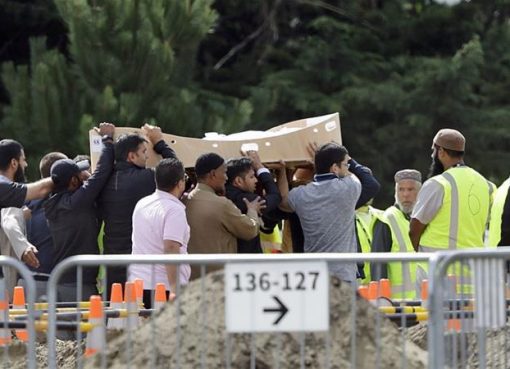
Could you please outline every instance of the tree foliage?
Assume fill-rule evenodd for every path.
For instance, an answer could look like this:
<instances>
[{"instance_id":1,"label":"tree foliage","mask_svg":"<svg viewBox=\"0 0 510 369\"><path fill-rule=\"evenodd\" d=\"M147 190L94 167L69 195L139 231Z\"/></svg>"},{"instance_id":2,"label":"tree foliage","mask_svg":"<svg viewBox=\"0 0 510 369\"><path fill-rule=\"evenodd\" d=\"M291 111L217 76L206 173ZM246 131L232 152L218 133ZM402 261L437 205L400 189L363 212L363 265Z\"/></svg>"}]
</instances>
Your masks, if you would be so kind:
<instances>
[{"instance_id":1,"label":"tree foliage","mask_svg":"<svg viewBox=\"0 0 510 369\"><path fill-rule=\"evenodd\" d=\"M145 121L156 122L167 132L199 137L207 130L228 132L250 129L264 129L286 121L338 111L341 115L343 139L353 156L371 167L384 186L384 192L375 202L383 207L392 201L394 171L412 166L427 174L432 136L442 127L458 128L468 137L466 162L497 183L508 177L510 108L508 93L510 82L510 1L471 0L448 6L429 0L252 0L175 0L55 0L54 4L67 28L68 48L45 47L42 39L32 40L30 63L18 65L16 61L4 64L2 78L10 99L0 125L2 135L17 137L36 154L58 148L72 153L86 149L84 131L97 122L109 120L125 125L138 125Z\"/></svg>"}]
</instances>

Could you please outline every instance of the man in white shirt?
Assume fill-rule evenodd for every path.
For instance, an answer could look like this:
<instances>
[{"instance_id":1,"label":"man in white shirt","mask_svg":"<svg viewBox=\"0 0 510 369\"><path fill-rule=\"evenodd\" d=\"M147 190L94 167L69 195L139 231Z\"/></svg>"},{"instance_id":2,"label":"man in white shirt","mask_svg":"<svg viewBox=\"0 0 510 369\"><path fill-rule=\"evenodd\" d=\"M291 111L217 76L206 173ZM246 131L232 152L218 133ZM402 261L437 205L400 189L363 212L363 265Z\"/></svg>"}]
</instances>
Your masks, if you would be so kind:
<instances>
[{"instance_id":1,"label":"man in white shirt","mask_svg":"<svg viewBox=\"0 0 510 369\"><path fill-rule=\"evenodd\" d=\"M187 247L190 235L190 228L186 218L185 205L179 200L185 190L185 173L182 163L174 157L160 161L155 170L156 188L154 193L141 199L137 204L133 213L132 254L187 254ZM153 269L152 265L130 265L129 270L129 281L140 277L144 282L144 303L146 308L151 308L151 290L156 287L152 283L164 283L171 300L175 297L177 283L184 285L188 283L191 271L189 264L179 266L169 264L165 265L155 265Z\"/></svg>"}]
</instances>

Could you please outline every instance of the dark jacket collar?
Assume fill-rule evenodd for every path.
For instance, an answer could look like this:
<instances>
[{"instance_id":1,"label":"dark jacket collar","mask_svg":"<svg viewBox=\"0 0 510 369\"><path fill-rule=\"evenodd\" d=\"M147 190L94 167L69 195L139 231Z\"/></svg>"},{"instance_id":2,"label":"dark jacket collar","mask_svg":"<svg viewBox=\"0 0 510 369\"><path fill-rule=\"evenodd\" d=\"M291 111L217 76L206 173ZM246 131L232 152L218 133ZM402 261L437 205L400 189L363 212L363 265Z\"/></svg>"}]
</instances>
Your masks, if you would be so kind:
<instances>
[{"instance_id":1,"label":"dark jacket collar","mask_svg":"<svg viewBox=\"0 0 510 369\"><path fill-rule=\"evenodd\" d=\"M145 169L134 164L126 161L117 161L115 164L115 170L124 170L133 168L134 169Z\"/></svg>"},{"instance_id":2,"label":"dark jacket collar","mask_svg":"<svg viewBox=\"0 0 510 369\"><path fill-rule=\"evenodd\" d=\"M326 173L322 174L316 174L314 177L314 182L320 182L334 179L338 179L338 177L336 174L332 173Z\"/></svg>"}]
</instances>

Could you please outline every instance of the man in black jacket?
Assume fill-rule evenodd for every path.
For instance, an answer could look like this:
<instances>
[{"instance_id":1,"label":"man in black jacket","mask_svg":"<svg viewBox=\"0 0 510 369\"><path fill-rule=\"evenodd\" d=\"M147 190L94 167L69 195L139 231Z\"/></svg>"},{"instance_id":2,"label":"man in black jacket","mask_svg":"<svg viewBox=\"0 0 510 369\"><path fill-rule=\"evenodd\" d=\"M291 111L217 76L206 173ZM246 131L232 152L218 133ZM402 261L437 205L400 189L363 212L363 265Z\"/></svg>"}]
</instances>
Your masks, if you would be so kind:
<instances>
[{"instance_id":1,"label":"man in black jacket","mask_svg":"<svg viewBox=\"0 0 510 369\"><path fill-rule=\"evenodd\" d=\"M104 254L131 254L132 248L132 216L136 203L142 198L151 194L155 191L154 169L146 168L147 154L146 139L139 134L120 135L115 144L115 166L112 174L98 198L98 204L100 216L104 223L104 234L103 238ZM146 124L141 129L153 146L156 153L160 154L164 158L177 158L174 152L165 142L160 128ZM110 296L110 287L112 283L126 283L126 267L109 267L106 280L108 297Z\"/></svg>"},{"instance_id":2,"label":"man in black jacket","mask_svg":"<svg viewBox=\"0 0 510 369\"><path fill-rule=\"evenodd\" d=\"M281 201L281 196L277 186L270 172L262 163L256 151L247 152L248 157L244 157L239 159L232 159L227 162L227 175L226 196L245 214L248 210L244 199L251 202L259 196L255 193L257 184L259 183L264 193L265 206L259 215L263 216L277 209ZM261 243L259 234L256 237L248 241L238 239L238 253L262 253Z\"/></svg>"},{"instance_id":3,"label":"man in black jacket","mask_svg":"<svg viewBox=\"0 0 510 369\"><path fill-rule=\"evenodd\" d=\"M76 163L70 159L62 159L55 162L50 169L51 178L55 184L55 189L44 205L45 212L54 243L55 264L71 256L83 254L99 254L97 239L99 231L99 224L95 202L100 192L106 183L113 169L114 157L112 137L114 133L115 125L107 123L101 123L98 131L103 138L103 149L95 171L84 183L80 173L88 168L88 162ZM77 280L76 269L74 268L64 274L60 281L58 294L61 301L71 301L88 299L90 295L97 293L95 285L98 267L83 268L83 283L82 296L77 296Z\"/></svg>"}]
</instances>

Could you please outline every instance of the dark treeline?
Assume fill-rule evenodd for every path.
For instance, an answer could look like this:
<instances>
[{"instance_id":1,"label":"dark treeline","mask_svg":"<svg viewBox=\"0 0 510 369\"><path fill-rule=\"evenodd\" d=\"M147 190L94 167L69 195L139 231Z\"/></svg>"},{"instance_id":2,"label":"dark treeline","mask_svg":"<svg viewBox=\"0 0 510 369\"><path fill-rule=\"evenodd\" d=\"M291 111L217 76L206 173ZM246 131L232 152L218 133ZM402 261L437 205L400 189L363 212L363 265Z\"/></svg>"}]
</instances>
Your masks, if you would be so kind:
<instances>
[{"instance_id":1,"label":"dark treeline","mask_svg":"<svg viewBox=\"0 0 510 369\"><path fill-rule=\"evenodd\" d=\"M15 137L25 145L34 178L38 157L49 150L59 150L71 155L88 151L88 129L99 121L112 121L118 125L140 126L143 121L158 124L166 131L180 135L201 137L205 131L233 132L248 129L263 129L291 120L338 111L341 115L343 139L352 156L371 167L385 187L375 205L385 206L392 201L394 171L412 166L426 174L430 159L430 147L433 134L442 127L457 128L468 138L466 162L499 185L508 175L510 125L510 0L473 0L449 6L430 1L364 0L190 0L186 1L146 0L0 0L0 59L2 66L0 93L0 137Z\"/></svg>"}]
</instances>

